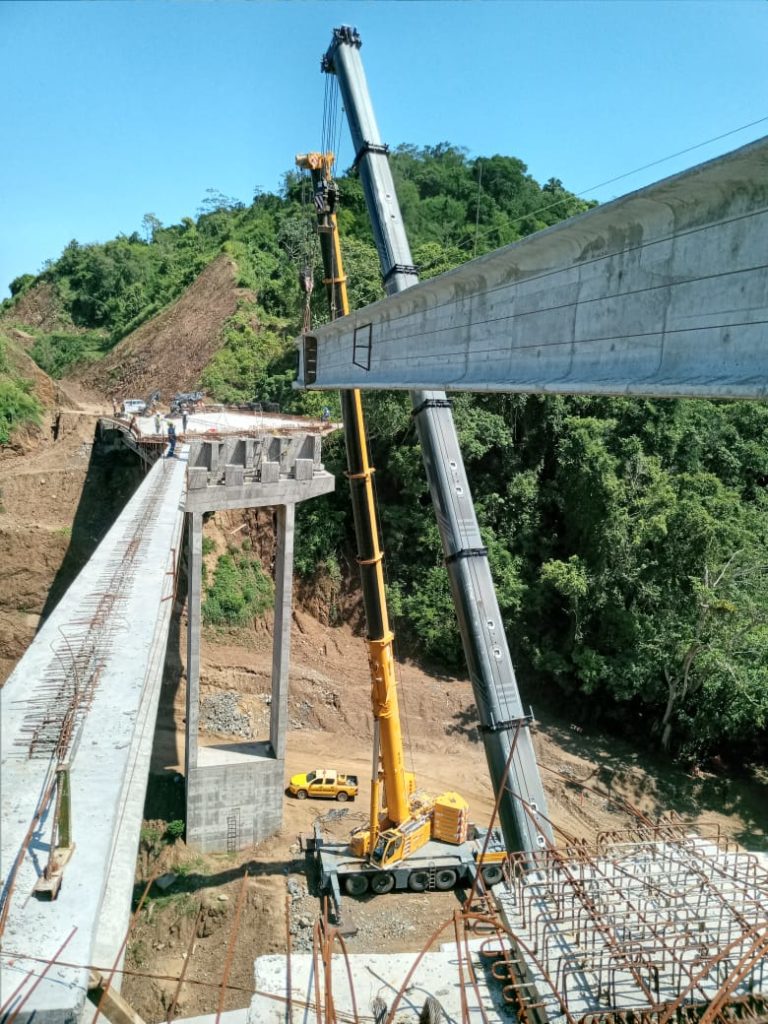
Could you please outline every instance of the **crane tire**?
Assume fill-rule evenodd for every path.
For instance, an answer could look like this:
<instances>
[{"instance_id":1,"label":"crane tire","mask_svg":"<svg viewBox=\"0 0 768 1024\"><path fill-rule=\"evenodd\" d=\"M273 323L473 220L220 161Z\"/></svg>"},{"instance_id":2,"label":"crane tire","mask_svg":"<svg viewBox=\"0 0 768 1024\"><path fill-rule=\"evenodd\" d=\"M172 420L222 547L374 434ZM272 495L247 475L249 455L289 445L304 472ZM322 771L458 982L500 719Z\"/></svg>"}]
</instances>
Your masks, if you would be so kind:
<instances>
[{"instance_id":1,"label":"crane tire","mask_svg":"<svg viewBox=\"0 0 768 1024\"><path fill-rule=\"evenodd\" d=\"M362 896L368 891L369 885L368 877L363 873L358 875L350 875L345 879L344 886L346 893L351 896Z\"/></svg>"},{"instance_id":2,"label":"crane tire","mask_svg":"<svg viewBox=\"0 0 768 1024\"><path fill-rule=\"evenodd\" d=\"M435 888L440 891L447 891L453 888L457 881L457 872L449 868L437 870L435 877Z\"/></svg>"},{"instance_id":3,"label":"crane tire","mask_svg":"<svg viewBox=\"0 0 768 1024\"><path fill-rule=\"evenodd\" d=\"M427 889L429 882L429 875L427 871L423 870L415 870L409 875L408 882L409 889L414 892L423 892Z\"/></svg>"},{"instance_id":4,"label":"crane tire","mask_svg":"<svg viewBox=\"0 0 768 1024\"><path fill-rule=\"evenodd\" d=\"M391 892L394 887L395 881L394 876L388 872L380 872L373 875L370 881L370 887L373 892L380 895Z\"/></svg>"},{"instance_id":5,"label":"crane tire","mask_svg":"<svg viewBox=\"0 0 768 1024\"><path fill-rule=\"evenodd\" d=\"M307 791L302 789L297 791L296 796L297 800L306 800L308 795Z\"/></svg>"},{"instance_id":6,"label":"crane tire","mask_svg":"<svg viewBox=\"0 0 768 1024\"><path fill-rule=\"evenodd\" d=\"M348 793L344 791L340 791L336 796L336 802L346 802L349 798Z\"/></svg>"},{"instance_id":7,"label":"crane tire","mask_svg":"<svg viewBox=\"0 0 768 1024\"><path fill-rule=\"evenodd\" d=\"M488 864L482 867L482 877L484 882L488 885L494 885L500 882L503 877L503 872L501 866L498 864Z\"/></svg>"}]
</instances>

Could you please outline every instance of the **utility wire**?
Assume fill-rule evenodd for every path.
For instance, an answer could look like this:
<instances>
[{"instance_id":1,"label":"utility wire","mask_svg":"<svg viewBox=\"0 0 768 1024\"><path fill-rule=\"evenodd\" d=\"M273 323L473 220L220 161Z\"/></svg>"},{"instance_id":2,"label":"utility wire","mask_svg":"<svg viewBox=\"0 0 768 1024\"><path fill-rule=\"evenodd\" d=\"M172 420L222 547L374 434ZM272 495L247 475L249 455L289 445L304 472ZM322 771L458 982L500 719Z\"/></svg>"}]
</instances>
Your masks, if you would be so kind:
<instances>
[{"instance_id":1,"label":"utility wire","mask_svg":"<svg viewBox=\"0 0 768 1024\"><path fill-rule=\"evenodd\" d=\"M589 187L579 192L571 193L557 200L534 209L507 222L510 225L517 224L538 214L560 206L574 198L581 198L596 190L625 179L633 175L681 156L768 121L768 114L755 120L645 164ZM495 226L478 233L477 226L474 235L466 235L454 244L456 248L461 248L470 242L474 242L473 257L476 251L478 239L485 237L499 229ZM418 269L420 273L427 271L438 264L440 260L436 260Z\"/></svg>"}]
</instances>

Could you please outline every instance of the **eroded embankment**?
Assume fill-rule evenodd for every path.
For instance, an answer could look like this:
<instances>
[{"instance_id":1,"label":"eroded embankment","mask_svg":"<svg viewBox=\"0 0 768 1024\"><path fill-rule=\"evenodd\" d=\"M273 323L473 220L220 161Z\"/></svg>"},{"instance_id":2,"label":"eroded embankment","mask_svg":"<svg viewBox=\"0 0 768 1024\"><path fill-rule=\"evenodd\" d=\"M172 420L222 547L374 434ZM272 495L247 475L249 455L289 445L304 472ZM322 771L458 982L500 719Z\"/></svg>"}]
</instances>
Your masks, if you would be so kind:
<instances>
[{"instance_id":1,"label":"eroded embankment","mask_svg":"<svg viewBox=\"0 0 768 1024\"><path fill-rule=\"evenodd\" d=\"M89 411L61 409L52 414L50 428L35 449L0 462L0 560L4 567L0 579L0 682L5 680L43 622L80 571L142 479L142 467L133 453L104 445L97 438L98 414Z\"/></svg>"}]
</instances>

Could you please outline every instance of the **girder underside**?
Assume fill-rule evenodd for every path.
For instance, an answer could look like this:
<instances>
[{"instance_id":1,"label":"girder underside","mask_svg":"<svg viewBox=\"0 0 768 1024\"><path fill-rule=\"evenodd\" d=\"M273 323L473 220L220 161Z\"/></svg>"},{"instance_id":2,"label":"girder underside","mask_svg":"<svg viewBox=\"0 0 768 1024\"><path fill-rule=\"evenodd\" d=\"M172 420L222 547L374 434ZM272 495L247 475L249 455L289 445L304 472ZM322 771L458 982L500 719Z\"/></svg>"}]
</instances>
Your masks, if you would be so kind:
<instances>
[{"instance_id":1,"label":"girder underside","mask_svg":"<svg viewBox=\"0 0 768 1024\"><path fill-rule=\"evenodd\" d=\"M768 394L768 259L768 137L503 248L322 327L303 343L298 386L452 390L631 395L655 397L763 398ZM307 346L316 346L316 369L307 372Z\"/></svg>"}]
</instances>

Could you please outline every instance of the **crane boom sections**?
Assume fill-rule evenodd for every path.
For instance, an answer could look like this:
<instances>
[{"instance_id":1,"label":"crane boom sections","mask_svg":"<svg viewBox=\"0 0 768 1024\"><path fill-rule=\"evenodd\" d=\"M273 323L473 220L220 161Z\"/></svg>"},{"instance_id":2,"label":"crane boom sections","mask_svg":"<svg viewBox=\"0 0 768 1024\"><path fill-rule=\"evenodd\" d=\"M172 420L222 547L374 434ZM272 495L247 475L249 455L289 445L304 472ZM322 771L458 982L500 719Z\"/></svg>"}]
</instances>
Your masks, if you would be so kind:
<instances>
[{"instance_id":1,"label":"crane boom sections","mask_svg":"<svg viewBox=\"0 0 768 1024\"><path fill-rule=\"evenodd\" d=\"M546 802L529 729L530 718L523 710L488 561L477 520L449 401L443 391L410 391L414 416L442 542L494 792L501 793L499 814L507 849L530 851L541 848L553 838L546 812ZM323 62L323 70L337 76L352 135L359 170L381 264L385 289L392 295L418 283L387 157L387 148L381 141L360 56L360 37L353 28L337 28ZM359 366L370 358L370 348L363 331L354 353Z\"/></svg>"}]
</instances>

